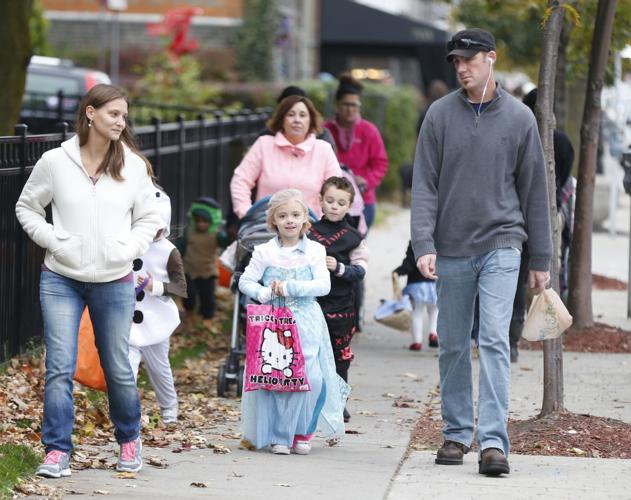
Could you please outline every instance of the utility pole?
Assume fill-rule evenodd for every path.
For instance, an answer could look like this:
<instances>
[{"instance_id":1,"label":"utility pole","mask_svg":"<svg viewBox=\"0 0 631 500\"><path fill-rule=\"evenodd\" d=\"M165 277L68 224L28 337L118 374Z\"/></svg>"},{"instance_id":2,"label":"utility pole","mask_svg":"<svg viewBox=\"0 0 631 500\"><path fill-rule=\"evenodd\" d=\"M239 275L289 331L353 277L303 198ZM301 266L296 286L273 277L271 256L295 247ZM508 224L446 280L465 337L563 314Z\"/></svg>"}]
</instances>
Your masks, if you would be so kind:
<instances>
[{"instance_id":1,"label":"utility pole","mask_svg":"<svg viewBox=\"0 0 631 500\"><path fill-rule=\"evenodd\" d=\"M120 46L120 11L127 10L127 0L107 0L107 6L111 13L111 25L110 54L110 75L113 85L119 85L119 68Z\"/></svg>"}]
</instances>

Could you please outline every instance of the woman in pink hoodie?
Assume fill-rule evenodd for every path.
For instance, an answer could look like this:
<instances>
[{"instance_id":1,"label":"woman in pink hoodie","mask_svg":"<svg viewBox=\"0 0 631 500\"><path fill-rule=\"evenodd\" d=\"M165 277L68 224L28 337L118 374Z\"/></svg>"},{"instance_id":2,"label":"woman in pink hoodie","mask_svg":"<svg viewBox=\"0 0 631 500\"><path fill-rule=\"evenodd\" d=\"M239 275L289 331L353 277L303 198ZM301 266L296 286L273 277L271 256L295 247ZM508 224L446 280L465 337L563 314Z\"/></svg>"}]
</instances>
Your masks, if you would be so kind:
<instances>
[{"instance_id":1,"label":"woman in pink hoodie","mask_svg":"<svg viewBox=\"0 0 631 500\"><path fill-rule=\"evenodd\" d=\"M348 166L353 173L361 191L365 206L364 212L368 228L372 225L376 211L376 197L375 192L388 168L388 161L383 141L377 127L372 123L362 118L360 113L362 85L358 81L347 75L342 75L336 94L337 112L334 118L326 122L323 126L331 131L337 146L337 156L341 164Z\"/></svg>"},{"instance_id":2,"label":"woman in pink hoodie","mask_svg":"<svg viewBox=\"0 0 631 500\"><path fill-rule=\"evenodd\" d=\"M284 189L295 188L302 192L309 207L320 217L321 213L319 198L319 191L325 180L332 176L341 176L342 172L331 145L315 136L320 130L321 117L307 96L291 95L281 101L267 126L275 135L262 136L257 139L234 172L230 187L234 212L239 218L243 217L252 205L252 191L256 188L255 201Z\"/></svg>"}]
</instances>

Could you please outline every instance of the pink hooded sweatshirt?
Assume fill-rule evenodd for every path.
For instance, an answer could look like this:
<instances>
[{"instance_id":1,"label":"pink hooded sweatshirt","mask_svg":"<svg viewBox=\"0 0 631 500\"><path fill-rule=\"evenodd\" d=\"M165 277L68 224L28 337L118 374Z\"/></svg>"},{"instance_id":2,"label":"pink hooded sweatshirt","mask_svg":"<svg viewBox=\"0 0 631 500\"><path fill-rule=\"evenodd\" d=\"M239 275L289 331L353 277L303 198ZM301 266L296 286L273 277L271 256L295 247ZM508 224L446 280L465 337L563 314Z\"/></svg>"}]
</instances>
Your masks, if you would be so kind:
<instances>
[{"instance_id":1,"label":"pink hooded sweatshirt","mask_svg":"<svg viewBox=\"0 0 631 500\"><path fill-rule=\"evenodd\" d=\"M283 189L294 188L301 190L309 207L321 218L322 213L319 200L320 189L325 180L332 176L342 176L342 171L330 144L316 138L314 134L309 134L305 141L293 146L280 131L274 136L263 136L257 139L234 172L230 187L234 212L239 218L243 217L251 206L252 190L256 187L256 201Z\"/></svg>"},{"instance_id":2,"label":"pink hooded sweatshirt","mask_svg":"<svg viewBox=\"0 0 631 500\"><path fill-rule=\"evenodd\" d=\"M388 169L388 161L384 143L376 126L367 120L359 119L349 132L340 126L335 119L325 122L324 127L331 131L337 146L337 156L341 164L348 166L354 174L362 177L366 180L367 188L363 195L364 204L369 205L376 203L375 191Z\"/></svg>"}]
</instances>

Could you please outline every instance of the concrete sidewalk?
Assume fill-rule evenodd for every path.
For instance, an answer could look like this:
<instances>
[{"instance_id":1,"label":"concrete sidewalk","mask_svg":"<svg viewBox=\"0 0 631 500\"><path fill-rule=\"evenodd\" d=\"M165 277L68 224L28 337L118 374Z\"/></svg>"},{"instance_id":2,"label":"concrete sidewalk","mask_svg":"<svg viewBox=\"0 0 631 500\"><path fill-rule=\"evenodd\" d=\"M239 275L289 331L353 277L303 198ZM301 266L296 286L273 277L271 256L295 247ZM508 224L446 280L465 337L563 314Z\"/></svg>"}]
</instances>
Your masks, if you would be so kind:
<instances>
[{"instance_id":1,"label":"concrete sidewalk","mask_svg":"<svg viewBox=\"0 0 631 500\"><path fill-rule=\"evenodd\" d=\"M469 454L463 467L435 467L433 452L407 451L410 433L428 398L439 382L436 349L409 352L410 336L374 323L370 318L380 299L391 296L390 272L402 261L409 237L409 210L393 210L393 216L370 233L371 266L366 285L367 320L365 330L352 341L356 358L349 372L353 391L349 404L352 418L346 429L350 431L338 446L330 447L321 438L315 438L312 454L308 456L274 456L266 451L251 452L239 449L236 424L207 429L207 441L229 447L232 453L216 454L206 446L176 455L171 449L144 448L145 468L133 479L117 479L113 470L89 470L74 472L71 478L49 481L75 492L72 497L84 498L104 490L109 498L190 498L247 499L264 498L302 500L320 498L347 500L447 498L631 498L631 461L582 458L511 456L512 474L502 479L485 478L477 473L477 456ZM565 353L566 404L569 410L617 418L631 422L631 387L628 383L631 355ZM542 353L535 351L523 351L512 373L511 418L527 418L537 414L542 398ZM162 457L169 463L165 470L145 464L151 455ZM615 239L609 260L625 251ZM398 397L405 397L408 407L394 406ZM194 482L206 484L202 488L191 486Z\"/></svg>"}]
</instances>

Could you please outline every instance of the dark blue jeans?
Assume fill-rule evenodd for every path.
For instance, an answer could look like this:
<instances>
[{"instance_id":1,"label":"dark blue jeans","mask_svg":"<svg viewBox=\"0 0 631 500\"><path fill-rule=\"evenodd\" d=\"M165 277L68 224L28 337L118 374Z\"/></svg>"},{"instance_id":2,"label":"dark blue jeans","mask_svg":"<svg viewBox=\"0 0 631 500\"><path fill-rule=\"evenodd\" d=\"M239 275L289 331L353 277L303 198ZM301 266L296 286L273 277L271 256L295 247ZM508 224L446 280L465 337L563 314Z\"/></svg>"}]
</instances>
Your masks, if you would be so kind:
<instances>
[{"instance_id":1,"label":"dark blue jeans","mask_svg":"<svg viewBox=\"0 0 631 500\"><path fill-rule=\"evenodd\" d=\"M374 204L366 204L364 207L364 215L367 226L369 230L370 228L374 222L374 221L376 214L376 203L372 203Z\"/></svg>"},{"instance_id":2,"label":"dark blue jeans","mask_svg":"<svg viewBox=\"0 0 631 500\"><path fill-rule=\"evenodd\" d=\"M115 438L121 444L138 438L140 427L140 401L128 357L129 335L135 303L134 282L85 283L74 280L49 271L43 271L40 280L40 299L44 325L44 339L46 350L46 366L43 421L42 426L42 440L47 452L54 450L69 452L72 448L71 436L74 420L73 391L73 377L76 369L78 329L84 306L88 306L93 326L96 344L107 383L110 415L115 428Z\"/></svg>"}]
</instances>

